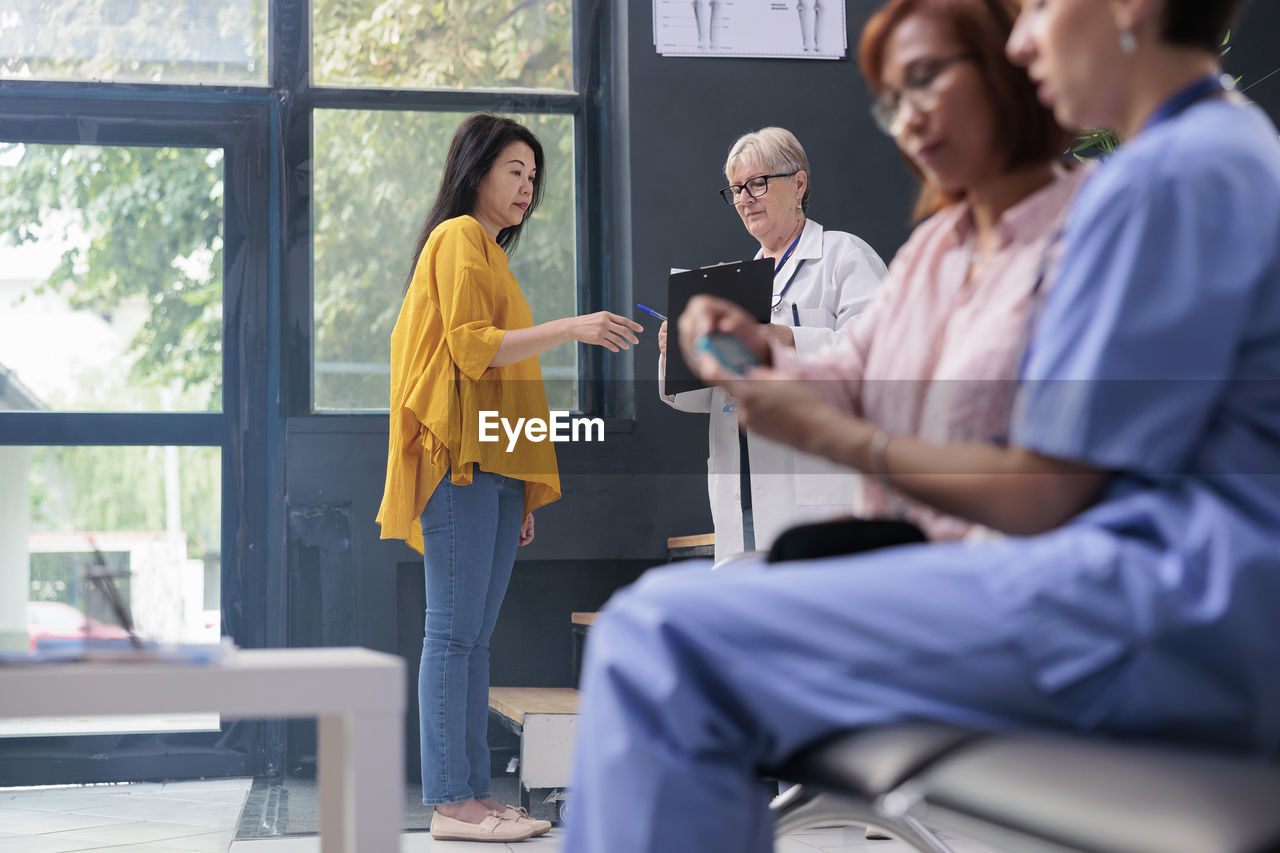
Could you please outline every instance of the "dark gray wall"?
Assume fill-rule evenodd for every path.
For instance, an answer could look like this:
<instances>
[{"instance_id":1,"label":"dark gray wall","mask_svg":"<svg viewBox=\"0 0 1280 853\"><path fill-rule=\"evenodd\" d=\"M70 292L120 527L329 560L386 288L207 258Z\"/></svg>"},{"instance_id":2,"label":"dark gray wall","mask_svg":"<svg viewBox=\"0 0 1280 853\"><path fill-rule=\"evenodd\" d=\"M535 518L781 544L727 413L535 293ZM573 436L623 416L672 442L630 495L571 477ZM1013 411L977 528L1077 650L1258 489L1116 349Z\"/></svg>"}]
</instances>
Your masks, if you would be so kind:
<instances>
[{"instance_id":1,"label":"dark gray wall","mask_svg":"<svg viewBox=\"0 0 1280 853\"><path fill-rule=\"evenodd\" d=\"M1224 60L1226 70L1240 78L1240 88L1268 112L1273 121L1280 121L1280 3L1275 0L1252 0L1237 27L1232 31L1229 50Z\"/></svg>"},{"instance_id":2,"label":"dark gray wall","mask_svg":"<svg viewBox=\"0 0 1280 853\"><path fill-rule=\"evenodd\" d=\"M858 233L887 260L904 239L914 187L893 145L872 123L865 86L854 61L665 58L654 54L650 3L630 3L630 103L634 263L636 299L664 301L667 268L749 258L758 247L716 192L726 184L722 168L730 145L740 134L772 124L790 129L804 145L814 170L811 216L826 227ZM852 52L872 4L852 0L848 5L848 37Z\"/></svg>"}]
</instances>

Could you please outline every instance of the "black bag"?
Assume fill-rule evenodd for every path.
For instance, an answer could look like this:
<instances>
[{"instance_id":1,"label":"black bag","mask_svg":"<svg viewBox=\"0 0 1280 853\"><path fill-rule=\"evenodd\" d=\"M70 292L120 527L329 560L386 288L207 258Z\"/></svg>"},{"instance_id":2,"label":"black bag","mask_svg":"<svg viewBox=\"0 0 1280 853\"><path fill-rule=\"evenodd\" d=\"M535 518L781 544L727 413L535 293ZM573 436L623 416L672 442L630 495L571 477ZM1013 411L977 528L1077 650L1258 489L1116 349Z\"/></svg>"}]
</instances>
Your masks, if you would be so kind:
<instances>
[{"instance_id":1,"label":"black bag","mask_svg":"<svg viewBox=\"0 0 1280 853\"><path fill-rule=\"evenodd\" d=\"M901 545L923 543L927 541L925 534L917 525L907 521L888 519L865 519L850 518L799 525L788 529L781 534L770 549L766 562L771 563L812 559L857 553Z\"/></svg>"}]
</instances>

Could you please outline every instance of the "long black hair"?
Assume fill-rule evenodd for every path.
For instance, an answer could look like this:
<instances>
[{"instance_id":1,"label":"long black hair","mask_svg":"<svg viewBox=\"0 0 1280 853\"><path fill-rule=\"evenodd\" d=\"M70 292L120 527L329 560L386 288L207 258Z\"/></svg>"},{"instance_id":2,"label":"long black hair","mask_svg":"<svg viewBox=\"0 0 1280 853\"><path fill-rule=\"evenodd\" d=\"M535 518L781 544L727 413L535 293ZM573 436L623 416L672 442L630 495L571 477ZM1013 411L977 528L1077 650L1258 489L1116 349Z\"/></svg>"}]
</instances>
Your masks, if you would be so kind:
<instances>
[{"instance_id":1,"label":"long black hair","mask_svg":"<svg viewBox=\"0 0 1280 853\"><path fill-rule=\"evenodd\" d=\"M452 139L437 196L426 217L411 257L409 273L403 290L408 292L418 260L432 231L444 221L474 212L480 184L506 146L514 142L524 142L533 150L536 169L530 202L521 223L501 229L496 242L510 255L517 245L523 224L539 205L543 190L543 149L537 138L529 129L510 118L489 113L478 113L470 116L459 126Z\"/></svg>"}]
</instances>

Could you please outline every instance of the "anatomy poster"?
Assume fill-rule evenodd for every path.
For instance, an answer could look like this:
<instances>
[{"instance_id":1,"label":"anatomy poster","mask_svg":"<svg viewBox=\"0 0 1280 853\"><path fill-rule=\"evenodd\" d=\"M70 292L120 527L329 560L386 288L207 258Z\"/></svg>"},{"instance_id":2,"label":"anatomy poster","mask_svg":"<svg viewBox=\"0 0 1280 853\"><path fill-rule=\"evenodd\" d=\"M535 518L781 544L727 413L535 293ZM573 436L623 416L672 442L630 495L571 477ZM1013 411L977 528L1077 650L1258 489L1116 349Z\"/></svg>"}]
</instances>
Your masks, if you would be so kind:
<instances>
[{"instance_id":1,"label":"anatomy poster","mask_svg":"<svg viewBox=\"0 0 1280 853\"><path fill-rule=\"evenodd\" d=\"M653 0L655 48L659 54L673 56L777 57L789 58L842 59L846 54L845 0Z\"/></svg>"}]
</instances>

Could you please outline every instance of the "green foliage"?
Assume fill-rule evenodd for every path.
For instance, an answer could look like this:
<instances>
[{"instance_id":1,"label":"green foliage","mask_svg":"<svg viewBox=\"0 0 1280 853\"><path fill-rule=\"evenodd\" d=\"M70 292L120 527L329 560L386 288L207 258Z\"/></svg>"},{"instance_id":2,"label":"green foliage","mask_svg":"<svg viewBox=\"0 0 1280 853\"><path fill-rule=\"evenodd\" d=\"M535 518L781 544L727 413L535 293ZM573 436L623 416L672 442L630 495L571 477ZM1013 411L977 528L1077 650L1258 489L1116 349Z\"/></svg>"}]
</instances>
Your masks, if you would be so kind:
<instances>
[{"instance_id":1,"label":"green foliage","mask_svg":"<svg viewBox=\"0 0 1280 853\"><path fill-rule=\"evenodd\" d=\"M1118 138L1113 131L1107 130L1094 129L1085 131L1079 135L1068 152L1082 163L1092 159L1105 159L1116 150L1119 144Z\"/></svg>"},{"instance_id":2,"label":"green foliage","mask_svg":"<svg viewBox=\"0 0 1280 853\"><path fill-rule=\"evenodd\" d=\"M68 250L47 285L74 306L108 314L129 305L146 305L148 315L132 344L131 386L176 387L199 398L198 408L218 409L220 398L222 267L220 151L28 145L16 165L0 169L0 242L28 242L47 225L67 222L87 238ZM314 400L321 409L385 409L389 336L401 303L400 289L418 230L434 195L448 141L464 114L381 111L320 111L315 115L314 221L315 359L336 369L317 371ZM572 88L571 0L314 0L313 77L319 84L391 87ZM547 191L542 210L532 218L512 264L539 321L576 312L574 162L572 117L547 115L523 117L543 142L547 157ZM46 20L67 26L68 45L95 45L109 54L76 62L72 46L51 75L110 76L107 65L128 46L112 40L121 34L174 33L170 55L199 57L198 27L182 30L181 13L205 20L213 7L184 0L139 5L107 34L74 36L121 5L104 0L68 0L44 5ZM576 350L569 345L542 358L548 375L576 374ZM136 69L143 79L169 80L181 71L172 64ZM570 409L576 402L571 384L561 383L552 403ZM252 6L251 29L262 0L239 0L229 8ZM0 58L11 73L19 59ZM231 26L219 12L219 33ZM0 143L0 159L15 147Z\"/></svg>"},{"instance_id":3,"label":"green foliage","mask_svg":"<svg viewBox=\"0 0 1280 853\"><path fill-rule=\"evenodd\" d=\"M313 21L314 41L314 78L322 85L374 86L404 88L532 88L570 90L572 86L571 27L572 13L571 0L338 0L315 0Z\"/></svg>"},{"instance_id":4,"label":"green foliage","mask_svg":"<svg viewBox=\"0 0 1280 853\"><path fill-rule=\"evenodd\" d=\"M45 286L75 308L110 315L140 310L143 320L131 344L131 370L107 363L82 373L75 401L47 400L54 408L171 410L220 408L222 341L223 199L222 152L194 149L0 144L0 247L31 242L51 233L69 238L67 248ZM417 232L433 199L449 141L463 113L322 110L316 114L313 180L315 357L318 362L353 366L355 372L317 372L316 406L326 409L386 409L390 336ZM315 0L315 79L326 85L571 89L570 0L512 0L415 3L371 0ZM189 0L136 4L134 17L93 34L111 3L106 0L64 0L40 4L53 31L65 36L57 54L28 43L9 54L13 36L0 25L0 75L31 74L56 78L234 82L236 73L200 64L198 45L178 19L218 9L219 32L229 32L246 3L255 11L246 19L252 39L265 38L265 1L249 0L210 5ZM32 450L30 482L33 530L164 529L163 448L39 447ZM539 322L577 312L574 120L568 115L522 116L543 142L547 160L544 204L528 224L512 265ZM220 549L221 453L217 448L180 448L182 520L193 558ZM132 40L157 31L170 34L169 55L192 61L139 63L121 60ZM545 373L576 377L576 347L568 345L541 357ZM547 383L553 408L576 407L576 381ZM103 55L77 56L87 44Z\"/></svg>"},{"instance_id":5,"label":"green foliage","mask_svg":"<svg viewBox=\"0 0 1280 853\"><path fill-rule=\"evenodd\" d=\"M164 447L136 447L48 446L33 448L31 461L32 529L44 531L95 531L164 530L166 525ZM188 538L188 552L193 558L220 551L220 513L221 451L217 448L178 447L178 463L183 526Z\"/></svg>"},{"instance_id":6,"label":"green foliage","mask_svg":"<svg viewBox=\"0 0 1280 853\"><path fill-rule=\"evenodd\" d=\"M12 4L0 14L0 77L183 83L266 84L267 0L148 0L29 0L21 4Z\"/></svg>"},{"instance_id":7,"label":"green foliage","mask_svg":"<svg viewBox=\"0 0 1280 853\"><path fill-rule=\"evenodd\" d=\"M0 243L20 244L35 241L46 226L58 227L74 239L43 287L62 296L71 308L110 315L122 309L143 307L148 315L132 342L129 384L146 388L180 388L188 391L196 409L215 410L220 407L222 332L222 152L198 149L25 145L15 165L0 169ZM14 144L0 143L0 157L16 154Z\"/></svg>"},{"instance_id":8,"label":"green foliage","mask_svg":"<svg viewBox=\"0 0 1280 853\"><path fill-rule=\"evenodd\" d=\"M389 340L402 300L402 284L412 264L411 252L438 184L449 141L465 114L373 111L318 112L315 123L315 315L316 407L322 409L383 409L387 408ZM572 118L566 115L521 116L543 143L546 163L544 202L527 224L510 264L539 322L576 313L576 272ZM547 376L575 372L576 349L569 344L541 357ZM550 384L556 407L571 408L577 404L569 384Z\"/></svg>"},{"instance_id":9,"label":"green foliage","mask_svg":"<svg viewBox=\"0 0 1280 853\"><path fill-rule=\"evenodd\" d=\"M387 406L389 338L401 304L401 285L413 261L410 254L437 187L449 141L465 113L342 111L315 114L314 227L315 406L320 410L382 409ZM411 88L531 88L565 90L572 89L571 0L315 0L313 74L319 84ZM511 265L539 322L576 312L573 124L569 115L520 116L543 141L547 162L545 203L529 222ZM576 374L576 350L566 346L541 358L547 374ZM575 382L550 385L554 405L568 409L576 406Z\"/></svg>"}]
</instances>

